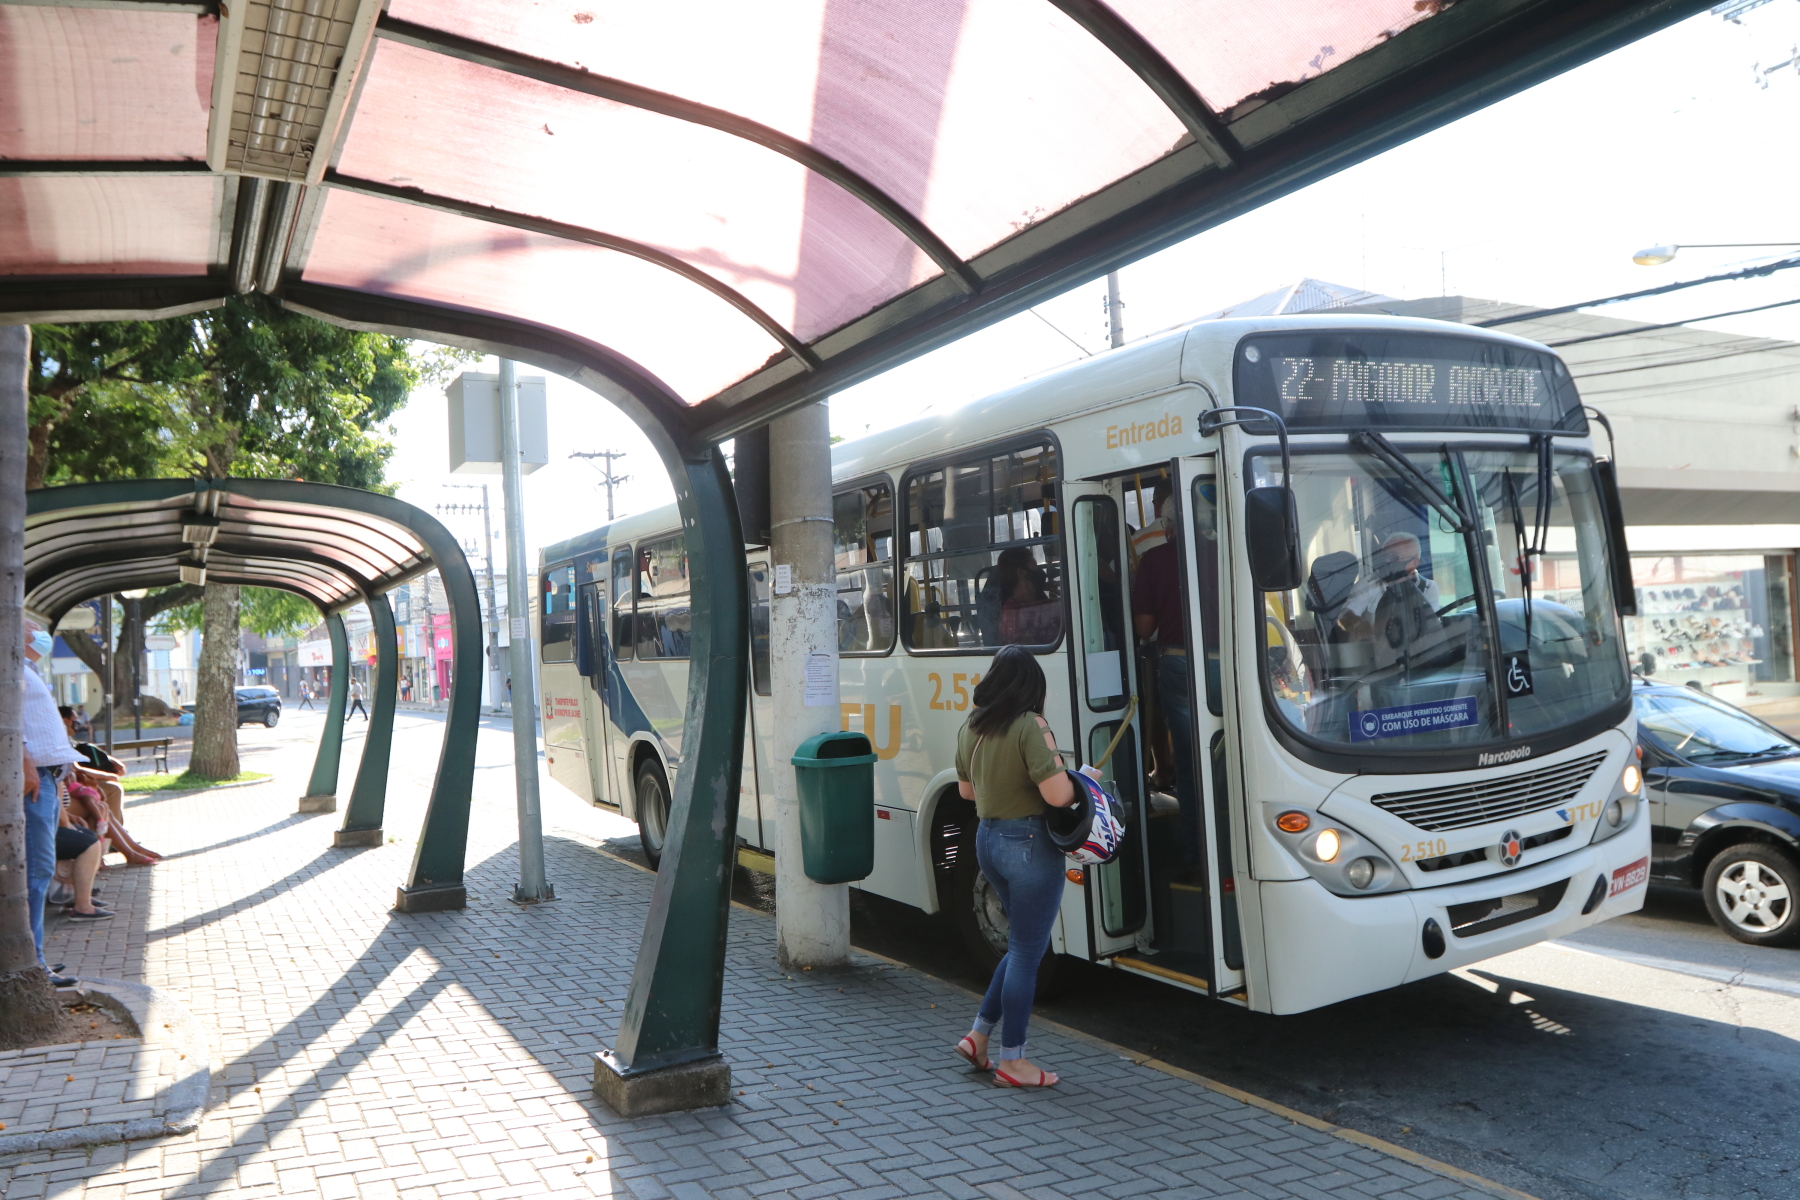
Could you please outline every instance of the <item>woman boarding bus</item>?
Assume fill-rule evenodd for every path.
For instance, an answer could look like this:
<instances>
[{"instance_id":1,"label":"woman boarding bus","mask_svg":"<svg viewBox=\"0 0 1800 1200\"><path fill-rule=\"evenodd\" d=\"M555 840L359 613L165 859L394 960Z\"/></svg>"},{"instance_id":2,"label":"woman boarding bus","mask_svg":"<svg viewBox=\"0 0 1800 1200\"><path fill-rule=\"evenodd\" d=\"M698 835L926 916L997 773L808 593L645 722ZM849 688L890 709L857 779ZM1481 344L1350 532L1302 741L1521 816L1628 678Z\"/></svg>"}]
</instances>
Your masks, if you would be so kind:
<instances>
[{"instance_id":1,"label":"woman boarding bus","mask_svg":"<svg viewBox=\"0 0 1800 1200\"><path fill-rule=\"evenodd\" d=\"M1642 907L1648 851L1618 605L1631 599L1616 491L1565 366L1545 347L1503 334L1417 319L1339 315L1206 321L1058 369L953 412L832 448L843 727L867 733L876 751L876 867L860 888L949 918L986 968L1006 952L1006 917L975 859L976 812L957 787L954 744L988 660L1001 645L1024 646L1051 679L1043 716L1072 755L1095 762L1125 725L1104 783L1127 807L1129 833L1119 856L1064 891L1052 949L1273 1013L1297 1012L1469 964ZM638 821L648 855L658 857L685 713L688 606L684 544L673 508L623 520L545 551L540 584L546 736L553 774L567 786ZM771 773L787 752L772 744L767 642L770 565L766 548L751 547L753 681L738 833L751 863L775 844Z\"/></svg>"}]
</instances>

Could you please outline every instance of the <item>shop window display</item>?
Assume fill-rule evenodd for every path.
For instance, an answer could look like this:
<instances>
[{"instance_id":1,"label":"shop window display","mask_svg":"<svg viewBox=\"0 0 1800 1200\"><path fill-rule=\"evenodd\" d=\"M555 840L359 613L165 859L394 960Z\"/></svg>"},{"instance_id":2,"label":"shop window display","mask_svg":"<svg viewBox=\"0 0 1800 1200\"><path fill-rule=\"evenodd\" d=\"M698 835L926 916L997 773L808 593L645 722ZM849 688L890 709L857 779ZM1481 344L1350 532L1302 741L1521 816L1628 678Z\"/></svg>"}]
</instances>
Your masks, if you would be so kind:
<instances>
[{"instance_id":1,"label":"shop window display","mask_svg":"<svg viewBox=\"0 0 1800 1200\"><path fill-rule=\"evenodd\" d=\"M1639 615L1624 620L1635 671L1665 682L1696 685L1707 694L1728 702L1742 703L1757 683L1790 683L1794 677L1792 590L1792 555L1634 555L1633 572Z\"/></svg>"}]
</instances>

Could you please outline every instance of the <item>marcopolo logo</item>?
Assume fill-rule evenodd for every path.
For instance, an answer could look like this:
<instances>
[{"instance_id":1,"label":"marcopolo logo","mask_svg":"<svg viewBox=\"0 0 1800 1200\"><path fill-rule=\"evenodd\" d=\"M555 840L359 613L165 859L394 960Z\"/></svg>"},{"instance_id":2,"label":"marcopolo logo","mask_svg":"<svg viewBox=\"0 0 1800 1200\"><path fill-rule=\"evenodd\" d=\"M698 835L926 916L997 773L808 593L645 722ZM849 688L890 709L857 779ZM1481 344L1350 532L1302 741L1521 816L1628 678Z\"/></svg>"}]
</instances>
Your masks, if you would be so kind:
<instances>
[{"instance_id":1,"label":"marcopolo logo","mask_svg":"<svg viewBox=\"0 0 1800 1200\"><path fill-rule=\"evenodd\" d=\"M1532 753L1532 747L1526 746L1505 751L1478 754L1477 767L1485 767L1499 765L1521 760L1530 757Z\"/></svg>"}]
</instances>

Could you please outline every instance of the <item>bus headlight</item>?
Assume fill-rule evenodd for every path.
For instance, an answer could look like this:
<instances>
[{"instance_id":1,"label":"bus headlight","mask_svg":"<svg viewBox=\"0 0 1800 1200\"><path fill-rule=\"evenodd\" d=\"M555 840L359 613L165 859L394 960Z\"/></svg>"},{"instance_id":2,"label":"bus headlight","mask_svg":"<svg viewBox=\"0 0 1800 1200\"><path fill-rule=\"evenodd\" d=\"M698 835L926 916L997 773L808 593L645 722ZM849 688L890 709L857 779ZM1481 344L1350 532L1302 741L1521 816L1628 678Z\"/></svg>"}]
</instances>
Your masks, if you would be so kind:
<instances>
[{"instance_id":1,"label":"bus headlight","mask_svg":"<svg viewBox=\"0 0 1800 1200\"><path fill-rule=\"evenodd\" d=\"M1406 890L1410 885L1406 876L1386 853L1351 828L1324 817L1315 810L1303 810L1286 804L1264 803L1263 810L1264 828L1299 868L1335 896L1354 897Z\"/></svg>"},{"instance_id":2,"label":"bus headlight","mask_svg":"<svg viewBox=\"0 0 1800 1200\"><path fill-rule=\"evenodd\" d=\"M1606 805L1603 815L1605 820L1608 825L1616 828L1622 824L1624 815L1623 801L1616 797Z\"/></svg>"},{"instance_id":3,"label":"bus headlight","mask_svg":"<svg viewBox=\"0 0 1800 1200\"><path fill-rule=\"evenodd\" d=\"M1621 779L1621 786L1625 792L1635 795L1639 793L1642 785L1642 772L1635 763L1625 766Z\"/></svg>"},{"instance_id":4,"label":"bus headlight","mask_svg":"<svg viewBox=\"0 0 1800 1200\"><path fill-rule=\"evenodd\" d=\"M1633 827L1642 801L1639 793L1627 791L1623 794L1616 794L1603 807L1601 817L1596 823L1590 844L1594 844L1623 832Z\"/></svg>"}]
</instances>

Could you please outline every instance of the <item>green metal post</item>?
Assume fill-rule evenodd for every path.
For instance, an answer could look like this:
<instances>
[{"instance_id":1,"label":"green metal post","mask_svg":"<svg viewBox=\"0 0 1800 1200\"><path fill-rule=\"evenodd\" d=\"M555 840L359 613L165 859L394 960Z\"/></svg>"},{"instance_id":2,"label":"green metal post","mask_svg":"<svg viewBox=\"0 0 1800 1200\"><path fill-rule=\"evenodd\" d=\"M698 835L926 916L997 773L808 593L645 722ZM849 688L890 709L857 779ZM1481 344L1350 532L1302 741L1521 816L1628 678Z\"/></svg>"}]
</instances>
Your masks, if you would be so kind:
<instances>
[{"instance_id":1,"label":"green metal post","mask_svg":"<svg viewBox=\"0 0 1800 1200\"><path fill-rule=\"evenodd\" d=\"M327 617L325 621L332 649L330 695L325 714L325 724L306 795L300 798L298 812L309 813L335 811L343 732L343 719L348 693L348 641L341 617L335 614Z\"/></svg>"},{"instance_id":2,"label":"green metal post","mask_svg":"<svg viewBox=\"0 0 1800 1200\"><path fill-rule=\"evenodd\" d=\"M678 1099L646 1101L663 1108L723 1103L730 1077L717 1049L748 687L748 585L737 507L722 452L710 447L702 459L667 454L686 537L692 593L691 669L681 762L676 777L667 840L615 1048L596 1066L596 1087L618 1110L643 1109L629 1095L637 1078L669 1068L687 1068L665 1076L687 1080L673 1088Z\"/></svg>"},{"instance_id":3,"label":"green metal post","mask_svg":"<svg viewBox=\"0 0 1800 1200\"><path fill-rule=\"evenodd\" d=\"M381 844L398 680L398 651L393 613L386 595L372 595L366 602L372 618L377 654L377 671L372 693L367 732L359 766L343 824L334 837L334 846L372 846Z\"/></svg>"}]
</instances>

